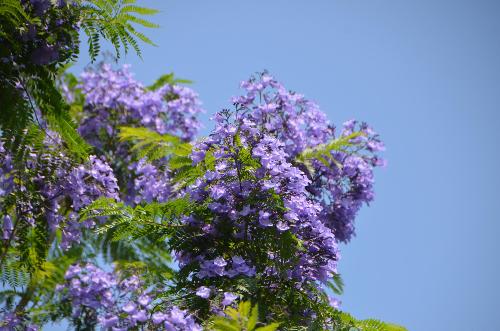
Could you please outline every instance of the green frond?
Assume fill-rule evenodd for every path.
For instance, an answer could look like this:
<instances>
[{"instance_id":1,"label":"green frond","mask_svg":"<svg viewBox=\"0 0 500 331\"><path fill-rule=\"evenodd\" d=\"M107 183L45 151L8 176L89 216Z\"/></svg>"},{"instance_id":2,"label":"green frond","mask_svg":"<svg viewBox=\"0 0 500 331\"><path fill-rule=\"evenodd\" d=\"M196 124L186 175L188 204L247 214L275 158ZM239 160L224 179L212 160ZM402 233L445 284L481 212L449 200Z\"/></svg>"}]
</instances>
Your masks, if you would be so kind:
<instances>
[{"instance_id":1,"label":"green frond","mask_svg":"<svg viewBox=\"0 0 500 331\"><path fill-rule=\"evenodd\" d=\"M138 41L139 40L147 44L154 45L152 41L141 32L137 31L132 25L133 24L148 28L157 28L158 24L153 23L141 17L156 14L157 10L134 5L136 1L94 0L87 0L82 3L81 8L81 26L89 41L89 52L92 61L95 61L100 49L100 42L101 38L109 41L114 46L116 58L119 59L122 51L126 54L132 47L140 58L141 52Z\"/></svg>"},{"instance_id":2,"label":"green frond","mask_svg":"<svg viewBox=\"0 0 500 331\"><path fill-rule=\"evenodd\" d=\"M156 46L156 44L142 33L130 26L127 27L131 34L132 34L138 38L145 43L154 46ZM131 35L130 37L136 45L138 43L133 38Z\"/></svg>"},{"instance_id":3,"label":"green frond","mask_svg":"<svg viewBox=\"0 0 500 331\"><path fill-rule=\"evenodd\" d=\"M33 20L25 11L20 1L16 0L3 0L0 4L0 17L7 19L9 23L14 25L18 25L22 22L26 21L29 22L33 22Z\"/></svg>"},{"instance_id":4,"label":"green frond","mask_svg":"<svg viewBox=\"0 0 500 331\"><path fill-rule=\"evenodd\" d=\"M24 286L28 283L29 279L29 274L26 269L17 259L11 258L7 258L5 262L0 266L0 282L3 284L7 284L13 288L18 288Z\"/></svg>"},{"instance_id":5,"label":"green frond","mask_svg":"<svg viewBox=\"0 0 500 331\"><path fill-rule=\"evenodd\" d=\"M107 217L109 220L95 231L99 234L103 234L113 230L112 241L129 240L146 237L157 240L161 240L170 234L174 228L180 226L179 221L181 216L188 213L192 207L188 197L184 197L170 200L164 203L153 203L142 206L131 207L121 202L117 202L109 198L101 198L96 200L85 208L80 211L80 220L82 221L98 217Z\"/></svg>"},{"instance_id":6,"label":"green frond","mask_svg":"<svg viewBox=\"0 0 500 331\"><path fill-rule=\"evenodd\" d=\"M106 13L111 14L112 14L115 8L115 3L117 3L117 1L101 0L92 0L91 3L98 7L101 10Z\"/></svg>"},{"instance_id":7,"label":"green frond","mask_svg":"<svg viewBox=\"0 0 500 331\"><path fill-rule=\"evenodd\" d=\"M135 152L139 158L146 158L150 161L158 160L163 158L170 157L171 167L173 166L175 162L182 162L186 164L186 158L191 152L192 146L188 143L183 143L180 138L175 136L166 134L162 135L146 128L121 127L119 135L121 141L132 143L131 151ZM180 157L184 161L178 161ZM189 158L189 164L193 163Z\"/></svg>"}]
</instances>

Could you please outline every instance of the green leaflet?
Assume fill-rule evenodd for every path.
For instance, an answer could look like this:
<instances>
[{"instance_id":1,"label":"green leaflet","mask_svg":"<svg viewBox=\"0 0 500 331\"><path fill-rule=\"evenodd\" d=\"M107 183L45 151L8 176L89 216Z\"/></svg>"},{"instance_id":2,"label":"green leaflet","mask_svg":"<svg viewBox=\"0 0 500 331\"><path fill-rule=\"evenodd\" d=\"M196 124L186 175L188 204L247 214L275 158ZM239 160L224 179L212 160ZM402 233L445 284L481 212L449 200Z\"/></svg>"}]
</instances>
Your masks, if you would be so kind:
<instances>
[{"instance_id":1,"label":"green leaflet","mask_svg":"<svg viewBox=\"0 0 500 331\"><path fill-rule=\"evenodd\" d=\"M172 85L183 84L191 84L194 82L193 81L185 79L179 78L175 78L173 71L172 73L166 74L161 76L151 85L147 87L150 90L156 90L166 84Z\"/></svg>"},{"instance_id":2,"label":"green leaflet","mask_svg":"<svg viewBox=\"0 0 500 331\"><path fill-rule=\"evenodd\" d=\"M244 301L245 302L240 302L237 309L229 307L223 312L227 315L225 317L221 316L214 317L208 324L208 330L219 331L273 331L278 329L280 323L273 323L263 326L258 326L259 322L258 321L258 305L252 306L250 302Z\"/></svg>"},{"instance_id":3,"label":"green leaflet","mask_svg":"<svg viewBox=\"0 0 500 331\"><path fill-rule=\"evenodd\" d=\"M340 274L334 274L333 278L327 284L328 288L332 290L332 292L338 295L341 295L343 292L344 284Z\"/></svg>"}]
</instances>

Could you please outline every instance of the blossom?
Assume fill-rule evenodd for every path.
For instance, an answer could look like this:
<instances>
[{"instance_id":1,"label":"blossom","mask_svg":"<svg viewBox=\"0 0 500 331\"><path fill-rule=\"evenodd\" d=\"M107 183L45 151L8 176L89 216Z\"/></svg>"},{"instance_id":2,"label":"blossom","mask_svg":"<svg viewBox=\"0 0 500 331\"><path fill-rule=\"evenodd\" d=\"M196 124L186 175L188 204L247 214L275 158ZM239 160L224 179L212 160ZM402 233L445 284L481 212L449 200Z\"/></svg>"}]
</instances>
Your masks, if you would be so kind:
<instances>
[{"instance_id":1,"label":"blossom","mask_svg":"<svg viewBox=\"0 0 500 331\"><path fill-rule=\"evenodd\" d=\"M232 302L238 298L238 296L236 294L228 292L225 292L224 294L224 298L222 302L223 305L226 306L232 304Z\"/></svg>"},{"instance_id":2,"label":"blossom","mask_svg":"<svg viewBox=\"0 0 500 331\"><path fill-rule=\"evenodd\" d=\"M14 228L13 227L12 220L10 216L11 215L5 215L3 218L3 238L4 240L8 240L10 237Z\"/></svg>"},{"instance_id":3,"label":"blossom","mask_svg":"<svg viewBox=\"0 0 500 331\"><path fill-rule=\"evenodd\" d=\"M197 295L202 298L207 299L210 295L210 289L204 286L202 286L197 289L196 294Z\"/></svg>"}]
</instances>

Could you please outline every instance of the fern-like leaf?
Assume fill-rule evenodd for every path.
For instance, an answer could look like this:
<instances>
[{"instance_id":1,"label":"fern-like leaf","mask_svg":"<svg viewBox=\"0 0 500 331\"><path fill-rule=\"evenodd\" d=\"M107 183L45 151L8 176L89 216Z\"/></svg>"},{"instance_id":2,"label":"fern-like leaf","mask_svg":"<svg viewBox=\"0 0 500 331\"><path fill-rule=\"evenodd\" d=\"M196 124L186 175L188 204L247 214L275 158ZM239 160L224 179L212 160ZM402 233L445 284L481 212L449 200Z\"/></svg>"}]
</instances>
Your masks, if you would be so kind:
<instances>
[{"instance_id":1,"label":"fern-like leaf","mask_svg":"<svg viewBox=\"0 0 500 331\"><path fill-rule=\"evenodd\" d=\"M151 45L155 44L141 32L137 31L134 27L133 24L148 28L157 28L158 25L147 20L142 17L156 14L158 10L142 7L135 5L136 0L87 0L82 3L81 26L88 38L89 44L89 53L93 62L94 62L99 54L101 39L105 39L110 41L114 48L117 59L120 58L122 51L126 54L130 47L134 49L137 55L141 57L141 51L138 44L138 40Z\"/></svg>"}]
</instances>

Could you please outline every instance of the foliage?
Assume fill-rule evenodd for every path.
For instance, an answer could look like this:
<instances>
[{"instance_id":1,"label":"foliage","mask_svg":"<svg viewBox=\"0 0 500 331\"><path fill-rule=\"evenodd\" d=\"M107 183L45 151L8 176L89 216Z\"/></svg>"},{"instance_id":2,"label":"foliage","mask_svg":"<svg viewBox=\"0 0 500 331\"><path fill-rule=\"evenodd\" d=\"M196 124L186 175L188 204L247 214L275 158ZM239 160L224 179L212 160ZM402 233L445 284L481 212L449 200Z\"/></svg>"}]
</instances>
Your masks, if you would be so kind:
<instances>
[{"instance_id":1,"label":"foliage","mask_svg":"<svg viewBox=\"0 0 500 331\"><path fill-rule=\"evenodd\" d=\"M367 124L347 120L338 133L316 104L287 89L265 71L242 83L243 95L233 98L233 110L226 109L214 115L215 127L207 137L194 141L201 124L197 117L203 111L195 91L182 85L192 83L168 73L147 87L133 79L127 67L118 70L105 63L86 70L80 78L64 72L78 58L80 31L87 35L91 60L97 60L103 39L111 42L117 59L132 49L141 57L139 42L154 43L135 27L158 27L144 18L158 11L136 5L136 0L6 0L0 3L0 182L0 282L0 330L34 330L52 321L68 320L76 330L116 329L256 331L285 330L405 330L398 326L371 319L359 321L340 310L337 296L343 293L344 284L337 269L340 242L347 242L354 236L354 220L359 209L373 199L373 168L384 164L378 154L384 147L378 136Z\"/></svg>"},{"instance_id":2,"label":"foliage","mask_svg":"<svg viewBox=\"0 0 500 331\"><path fill-rule=\"evenodd\" d=\"M338 330L341 331L347 330L345 331L405 331L406 329L400 326L394 324L386 323L373 319L362 320L358 320L354 318L349 314L343 312L338 314L339 316L339 321Z\"/></svg>"}]
</instances>

